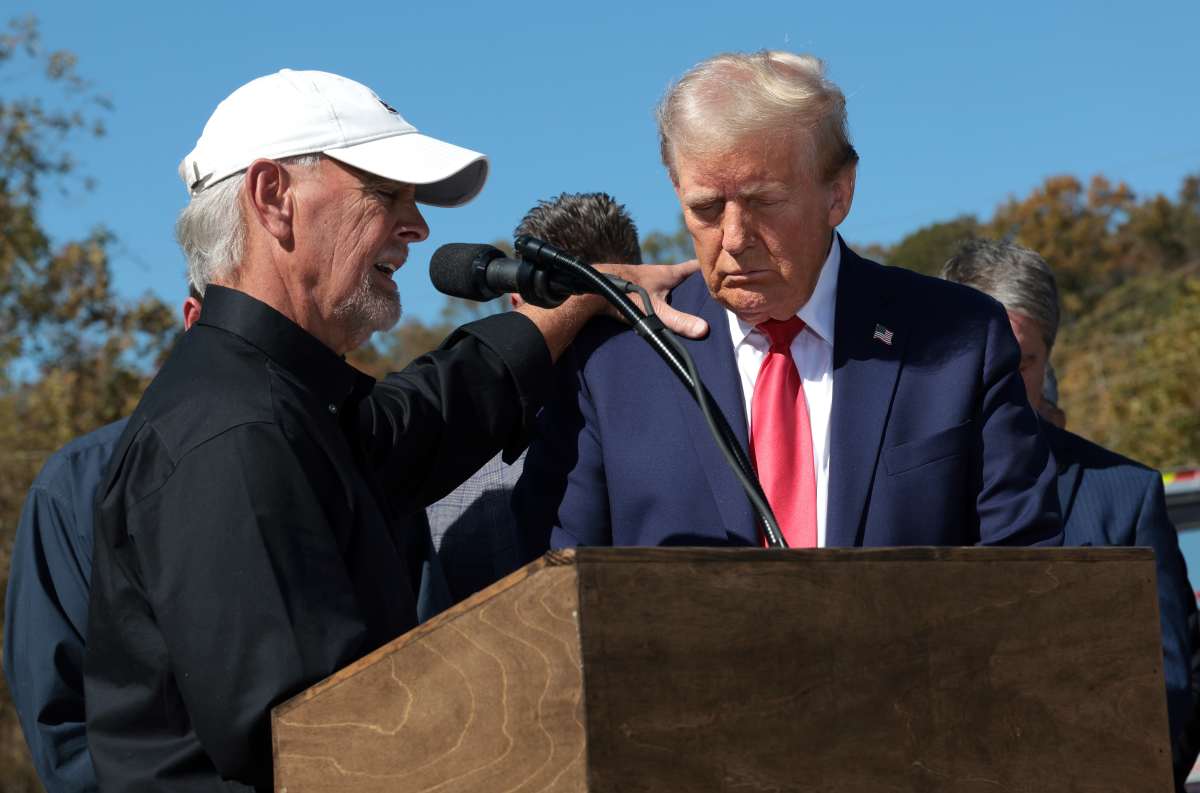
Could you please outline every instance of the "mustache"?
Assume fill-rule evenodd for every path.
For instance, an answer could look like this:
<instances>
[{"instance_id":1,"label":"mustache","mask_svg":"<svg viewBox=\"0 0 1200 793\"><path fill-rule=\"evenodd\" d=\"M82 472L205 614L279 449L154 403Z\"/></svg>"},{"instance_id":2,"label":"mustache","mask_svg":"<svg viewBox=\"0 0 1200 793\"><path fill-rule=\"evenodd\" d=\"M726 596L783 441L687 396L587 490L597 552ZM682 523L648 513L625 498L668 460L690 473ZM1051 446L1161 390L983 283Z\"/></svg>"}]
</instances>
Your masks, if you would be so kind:
<instances>
[{"instance_id":1,"label":"mustache","mask_svg":"<svg viewBox=\"0 0 1200 793\"><path fill-rule=\"evenodd\" d=\"M381 251L375 256L374 261L379 261L384 260L401 264L406 262L408 255L408 246L387 247Z\"/></svg>"}]
</instances>

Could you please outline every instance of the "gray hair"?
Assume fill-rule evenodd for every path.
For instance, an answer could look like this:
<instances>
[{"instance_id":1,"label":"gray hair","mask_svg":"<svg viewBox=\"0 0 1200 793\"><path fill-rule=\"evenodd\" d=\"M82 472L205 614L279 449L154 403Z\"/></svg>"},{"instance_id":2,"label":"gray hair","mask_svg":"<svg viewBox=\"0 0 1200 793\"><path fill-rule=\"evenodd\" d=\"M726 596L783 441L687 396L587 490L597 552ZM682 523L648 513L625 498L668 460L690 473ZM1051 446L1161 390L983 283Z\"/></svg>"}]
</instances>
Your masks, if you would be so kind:
<instances>
[{"instance_id":1,"label":"gray hair","mask_svg":"<svg viewBox=\"0 0 1200 793\"><path fill-rule=\"evenodd\" d=\"M1009 311L1026 316L1039 324L1048 350L1052 349L1060 322L1059 300L1055 277L1044 259L1034 251L1012 243L983 240L972 240L963 244L943 267L942 278L972 287L996 299Z\"/></svg>"},{"instance_id":2,"label":"gray hair","mask_svg":"<svg viewBox=\"0 0 1200 793\"><path fill-rule=\"evenodd\" d=\"M178 217L175 228L176 238L187 259L187 275L189 286L202 296L210 282L229 280L245 255L246 225L240 207L239 196L245 183L245 171L241 171L211 185L194 195ZM308 167L318 164L321 154L305 154L277 160L283 164L301 167Z\"/></svg>"},{"instance_id":3,"label":"gray hair","mask_svg":"<svg viewBox=\"0 0 1200 793\"><path fill-rule=\"evenodd\" d=\"M836 85L825 77L823 62L814 56L767 50L754 53L729 53L717 55L695 66L670 87L656 109L662 161L675 179L675 153L681 149L700 154L721 150L749 134L779 134L781 130L791 130L810 150L817 178L826 183L859 158L849 139L844 95Z\"/></svg>"},{"instance_id":4,"label":"gray hair","mask_svg":"<svg viewBox=\"0 0 1200 793\"><path fill-rule=\"evenodd\" d=\"M642 258L636 226L625 207L607 193L563 193L553 199L541 201L528 212L514 231L514 238L527 234L579 257L590 263L598 262L628 264L641 264Z\"/></svg>"}]
</instances>

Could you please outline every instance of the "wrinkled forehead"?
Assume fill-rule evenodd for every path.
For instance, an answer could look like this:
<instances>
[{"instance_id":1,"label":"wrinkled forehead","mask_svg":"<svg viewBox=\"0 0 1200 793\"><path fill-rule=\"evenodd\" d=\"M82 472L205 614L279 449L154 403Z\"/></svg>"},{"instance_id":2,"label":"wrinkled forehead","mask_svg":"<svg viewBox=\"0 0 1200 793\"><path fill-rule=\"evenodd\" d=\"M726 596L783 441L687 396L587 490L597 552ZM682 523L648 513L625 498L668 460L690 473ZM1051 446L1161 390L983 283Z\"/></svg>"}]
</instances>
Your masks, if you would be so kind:
<instances>
[{"instance_id":1,"label":"wrinkled forehead","mask_svg":"<svg viewBox=\"0 0 1200 793\"><path fill-rule=\"evenodd\" d=\"M710 147L681 147L674 160L673 181L679 193L697 196L706 194L737 195L758 195L814 186L812 162L808 149L799 142L787 136L751 135Z\"/></svg>"},{"instance_id":2,"label":"wrinkled forehead","mask_svg":"<svg viewBox=\"0 0 1200 793\"><path fill-rule=\"evenodd\" d=\"M783 180L767 178L763 179L707 179L703 178L693 179L685 172L677 185L677 193L682 203L689 206L696 206L719 200L743 200L770 199L790 194L796 187L795 183Z\"/></svg>"},{"instance_id":3,"label":"wrinkled forehead","mask_svg":"<svg viewBox=\"0 0 1200 793\"><path fill-rule=\"evenodd\" d=\"M681 169L688 169L694 173L713 170L713 164L719 164L721 170L731 174L736 170L741 178L763 181L773 180L786 182L812 178L818 171L811 135L802 131L784 130L754 130L734 136L708 131L692 136L686 136L671 142L670 175L678 183Z\"/></svg>"}]
</instances>

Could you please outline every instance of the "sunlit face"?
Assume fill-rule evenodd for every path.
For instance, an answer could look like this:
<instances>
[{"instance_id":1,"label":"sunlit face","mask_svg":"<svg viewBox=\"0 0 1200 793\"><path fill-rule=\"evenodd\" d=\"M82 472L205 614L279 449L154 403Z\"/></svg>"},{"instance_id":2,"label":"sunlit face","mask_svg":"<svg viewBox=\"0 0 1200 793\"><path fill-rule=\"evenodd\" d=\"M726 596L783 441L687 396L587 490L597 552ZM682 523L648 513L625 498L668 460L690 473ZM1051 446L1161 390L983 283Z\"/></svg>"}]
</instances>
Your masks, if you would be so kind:
<instances>
[{"instance_id":1,"label":"sunlit face","mask_svg":"<svg viewBox=\"0 0 1200 793\"><path fill-rule=\"evenodd\" d=\"M792 316L810 298L833 239L833 230L848 214L854 187L854 168L848 168L830 184L821 184L812 174L807 150L791 136L749 137L714 155L675 151L675 186L707 287L717 301L749 324Z\"/></svg>"},{"instance_id":2,"label":"sunlit face","mask_svg":"<svg viewBox=\"0 0 1200 793\"><path fill-rule=\"evenodd\" d=\"M325 327L323 338L338 339L341 353L365 343L372 332L389 329L398 321L401 311L399 294L392 276L406 261L409 244L427 239L428 228L415 202L415 186L386 180L350 167L329 158L324 158L312 169L296 169L296 206L293 224L295 245L304 286L309 292L317 314L315 320Z\"/></svg>"},{"instance_id":3,"label":"sunlit face","mask_svg":"<svg viewBox=\"0 0 1200 793\"><path fill-rule=\"evenodd\" d=\"M1041 323L1021 314L1008 312L1009 321L1021 351L1020 373L1024 382L1029 401L1035 410L1041 410L1043 401L1043 388L1049 353Z\"/></svg>"}]
</instances>

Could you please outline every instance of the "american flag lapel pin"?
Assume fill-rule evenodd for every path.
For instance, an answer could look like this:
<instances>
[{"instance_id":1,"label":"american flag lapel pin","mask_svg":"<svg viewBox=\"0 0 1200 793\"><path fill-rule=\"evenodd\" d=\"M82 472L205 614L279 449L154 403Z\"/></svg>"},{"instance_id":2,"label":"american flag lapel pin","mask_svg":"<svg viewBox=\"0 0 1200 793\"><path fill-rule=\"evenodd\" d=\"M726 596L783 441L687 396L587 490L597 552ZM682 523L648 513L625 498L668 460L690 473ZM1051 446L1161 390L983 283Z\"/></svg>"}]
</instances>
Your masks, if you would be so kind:
<instances>
[{"instance_id":1,"label":"american flag lapel pin","mask_svg":"<svg viewBox=\"0 0 1200 793\"><path fill-rule=\"evenodd\" d=\"M873 333L873 340L877 340L888 346L891 346L893 342L893 331L880 324L876 324Z\"/></svg>"}]
</instances>

